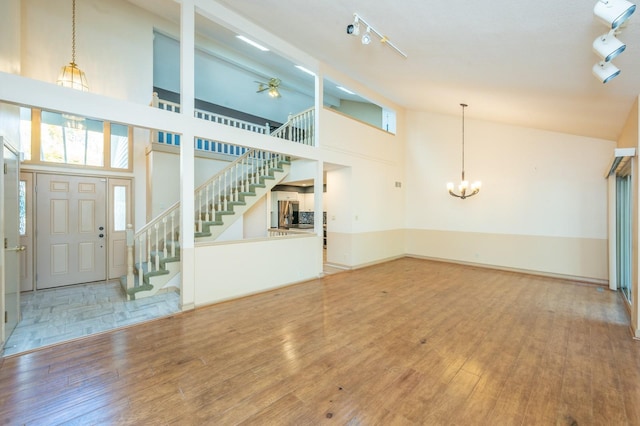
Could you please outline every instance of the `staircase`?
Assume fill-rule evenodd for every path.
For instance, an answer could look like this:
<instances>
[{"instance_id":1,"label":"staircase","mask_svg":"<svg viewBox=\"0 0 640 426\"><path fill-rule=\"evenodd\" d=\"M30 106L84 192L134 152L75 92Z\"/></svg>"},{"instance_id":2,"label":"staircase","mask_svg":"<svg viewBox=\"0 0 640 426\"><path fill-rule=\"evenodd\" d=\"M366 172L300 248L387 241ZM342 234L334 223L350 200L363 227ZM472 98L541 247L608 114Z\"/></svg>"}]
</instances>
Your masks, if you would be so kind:
<instances>
[{"instance_id":1,"label":"staircase","mask_svg":"<svg viewBox=\"0 0 640 426\"><path fill-rule=\"evenodd\" d=\"M230 226L265 195L289 173L291 163L285 156L271 152L252 149L238 158L195 190L195 242L214 241ZM146 225L134 235L132 227L127 229L128 271L120 280L128 298L132 300L150 296L168 287L179 287L180 273L180 246L179 242L180 204L176 203Z\"/></svg>"}]
</instances>

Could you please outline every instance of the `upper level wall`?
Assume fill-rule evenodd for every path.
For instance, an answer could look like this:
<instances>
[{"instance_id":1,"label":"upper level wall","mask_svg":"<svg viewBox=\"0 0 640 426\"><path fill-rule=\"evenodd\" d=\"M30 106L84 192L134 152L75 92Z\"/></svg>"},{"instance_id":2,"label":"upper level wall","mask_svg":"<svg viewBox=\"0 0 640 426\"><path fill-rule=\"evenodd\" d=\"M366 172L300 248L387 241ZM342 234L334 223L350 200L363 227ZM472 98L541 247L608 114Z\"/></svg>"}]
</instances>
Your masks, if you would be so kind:
<instances>
[{"instance_id":1,"label":"upper level wall","mask_svg":"<svg viewBox=\"0 0 640 426\"><path fill-rule=\"evenodd\" d=\"M21 50L21 43L20 30L21 26L20 11L20 0L2 0L2 10L0 14L0 71L10 73L19 74L21 66L20 62Z\"/></svg>"},{"instance_id":2,"label":"upper level wall","mask_svg":"<svg viewBox=\"0 0 640 426\"><path fill-rule=\"evenodd\" d=\"M91 93L147 104L151 101L153 71L152 66L153 20L157 18L124 0L83 0L76 3L76 63L86 74ZM61 68L72 60L71 44L71 0L22 0L22 76L55 83Z\"/></svg>"},{"instance_id":3,"label":"upper level wall","mask_svg":"<svg viewBox=\"0 0 640 426\"><path fill-rule=\"evenodd\" d=\"M461 146L460 117L411 112L409 116L409 130L406 161L409 191L423 196L407 197L408 223L409 228L589 238L606 238L606 182L602 175L616 144L612 141L551 132L469 119L465 123L465 160L466 176L469 181L482 180L481 194L463 201L450 196L446 190L447 182L459 183L461 167Z\"/></svg>"}]
</instances>

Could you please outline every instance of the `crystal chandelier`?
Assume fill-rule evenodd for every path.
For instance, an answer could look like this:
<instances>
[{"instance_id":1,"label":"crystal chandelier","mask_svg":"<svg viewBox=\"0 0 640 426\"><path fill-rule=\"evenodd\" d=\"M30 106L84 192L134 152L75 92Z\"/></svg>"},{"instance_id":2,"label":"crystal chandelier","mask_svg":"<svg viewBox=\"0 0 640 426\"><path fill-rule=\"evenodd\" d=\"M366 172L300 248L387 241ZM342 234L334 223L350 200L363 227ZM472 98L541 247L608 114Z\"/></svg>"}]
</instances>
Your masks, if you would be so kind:
<instances>
[{"instance_id":1,"label":"crystal chandelier","mask_svg":"<svg viewBox=\"0 0 640 426\"><path fill-rule=\"evenodd\" d=\"M481 186L481 182L477 181L471 184L471 187L469 187L469 182L465 180L464 161L464 109L469 105L461 103L462 111L462 162L461 183L458 187L459 194L454 192L454 183L451 182L447 184L447 189L450 195L459 198L464 199L472 196L477 194L480 190Z\"/></svg>"}]
</instances>

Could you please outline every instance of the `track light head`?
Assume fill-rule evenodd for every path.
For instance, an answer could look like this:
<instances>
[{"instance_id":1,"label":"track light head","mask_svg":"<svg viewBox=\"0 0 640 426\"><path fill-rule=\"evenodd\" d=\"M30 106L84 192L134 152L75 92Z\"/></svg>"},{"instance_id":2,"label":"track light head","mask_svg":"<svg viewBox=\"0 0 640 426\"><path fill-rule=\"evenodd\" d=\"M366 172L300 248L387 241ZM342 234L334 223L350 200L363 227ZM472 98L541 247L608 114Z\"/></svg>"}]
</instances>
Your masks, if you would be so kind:
<instances>
[{"instance_id":1,"label":"track light head","mask_svg":"<svg viewBox=\"0 0 640 426\"><path fill-rule=\"evenodd\" d=\"M594 15L612 29L616 29L626 21L634 12L636 8L636 5L626 0L598 0L594 8Z\"/></svg>"},{"instance_id":2,"label":"track light head","mask_svg":"<svg viewBox=\"0 0 640 426\"><path fill-rule=\"evenodd\" d=\"M604 84L605 84L620 74L620 70L614 65L610 62L601 61L601 62L595 64L592 69L593 74Z\"/></svg>"},{"instance_id":3,"label":"track light head","mask_svg":"<svg viewBox=\"0 0 640 426\"><path fill-rule=\"evenodd\" d=\"M370 27L367 27L367 31L363 35L361 40L362 44L366 45L370 44L371 40L371 38Z\"/></svg>"},{"instance_id":4,"label":"track light head","mask_svg":"<svg viewBox=\"0 0 640 426\"><path fill-rule=\"evenodd\" d=\"M604 62L609 62L625 50L626 44L621 41L615 37L615 32L616 31L612 30L608 33L600 36L594 40L593 45L593 50L602 58Z\"/></svg>"}]
</instances>

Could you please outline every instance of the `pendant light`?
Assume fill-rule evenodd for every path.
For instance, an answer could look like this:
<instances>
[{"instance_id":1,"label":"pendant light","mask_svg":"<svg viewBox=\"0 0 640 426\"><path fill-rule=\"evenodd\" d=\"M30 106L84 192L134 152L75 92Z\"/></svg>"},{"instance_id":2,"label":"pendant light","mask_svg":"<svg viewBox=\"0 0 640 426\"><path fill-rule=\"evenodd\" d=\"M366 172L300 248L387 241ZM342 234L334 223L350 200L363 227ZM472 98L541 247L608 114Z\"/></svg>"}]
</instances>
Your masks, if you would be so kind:
<instances>
[{"instance_id":1,"label":"pendant light","mask_svg":"<svg viewBox=\"0 0 640 426\"><path fill-rule=\"evenodd\" d=\"M76 25L75 21L76 13L76 0L72 0L72 59L70 63L62 68L57 81L57 84L61 86L83 91L88 91L88 86L86 77L84 72L79 69L75 61L76 57Z\"/></svg>"},{"instance_id":2,"label":"pendant light","mask_svg":"<svg viewBox=\"0 0 640 426\"><path fill-rule=\"evenodd\" d=\"M461 102L462 112L462 163L461 180L461 184L458 186L459 194L458 194L453 191L455 185L451 182L447 184L447 189L450 195L458 198L465 199L472 196L477 194L480 190L481 186L481 182L477 181L472 184L469 189L469 182L465 180L464 159L464 132L465 128L464 123L464 110L468 105ZM470 188L471 192L469 194L468 192Z\"/></svg>"}]
</instances>

